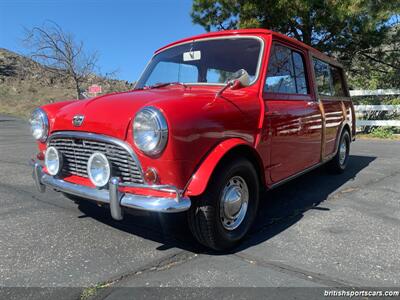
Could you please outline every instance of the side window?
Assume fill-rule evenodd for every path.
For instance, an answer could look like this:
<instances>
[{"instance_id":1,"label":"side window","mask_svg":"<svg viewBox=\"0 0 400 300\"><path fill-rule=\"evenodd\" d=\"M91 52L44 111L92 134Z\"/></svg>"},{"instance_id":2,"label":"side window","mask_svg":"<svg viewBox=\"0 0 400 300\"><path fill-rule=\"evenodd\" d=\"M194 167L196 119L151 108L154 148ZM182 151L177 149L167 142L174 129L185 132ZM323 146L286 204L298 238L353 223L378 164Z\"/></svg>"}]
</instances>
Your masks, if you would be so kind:
<instances>
[{"instance_id":1,"label":"side window","mask_svg":"<svg viewBox=\"0 0 400 300\"><path fill-rule=\"evenodd\" d=\"M321 95L325 95L332 96L330 77L329 65L317 59L314 59L313 64L314 62L314 66L316 81L318 92Z\"/></svg>"},{"instance_id":2,"label":"side window","mask_svg":"<svg viewBox=\"0 0 400 300\"><path fill-rule=\"evenodd\" d=\"M267 92L275 93L298 94L308 94L308 88L306 76L304 60L301 54L286 47L279 45L274 45L271 51L268 68L268 72L264 89Z\"/></svg>"},{"instance_id":3,"label":"side window","mask_svg":"<svg viewBox=\"0 0 400 300\"><path fill-rule=\"evenodd\" d=\"M159 83L171 82L172 80L178 82L189 83L198 82L198 70L196 66L171 62L166 62L160 61L156 66L154 70L148 80L146 84L153 85Z\"/></svg>"},{"instance_id":4,"label":"side window","mask_svg":"<svg viewBox=\"0 0 400 300\"><path fill-rule=\"evenodd\" d=\"M297 93L300 94L308 94L307 82L306 77L303 57L297 52L292 51L294 67L294 72L296 80Z\"/></svg>"},{"instance_id":5,"label":"side window","mask_svg":"<svg viewBox=\"0 0 400 300\"><path fill-rule=\"evenodd\" d=\"M345 96L344 89L344 84L341 70L339 68L332 66L330 68L331 72L332 82L334 95L337 96Z\"/></svg>"}]
</instances>

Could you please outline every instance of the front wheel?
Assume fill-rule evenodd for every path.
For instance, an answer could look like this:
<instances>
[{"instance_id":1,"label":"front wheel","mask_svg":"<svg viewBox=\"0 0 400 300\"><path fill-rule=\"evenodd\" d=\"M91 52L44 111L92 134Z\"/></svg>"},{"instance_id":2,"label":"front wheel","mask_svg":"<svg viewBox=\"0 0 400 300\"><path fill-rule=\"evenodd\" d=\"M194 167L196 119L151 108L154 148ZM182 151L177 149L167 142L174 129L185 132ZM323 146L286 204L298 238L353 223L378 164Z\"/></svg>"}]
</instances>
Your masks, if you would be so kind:
<instances>
[{"instance_id":1,"label":"front wheel","mask_svg":"<svg viewBox=\"0 0 400 300\"><path fill-rule=\"evenodd\" d=\"M204 194L198 197L193 198L192 206L188 213L188 220L191 231L198 241L205 246L218 251L228 250L236 246L249 230L256 216L259 199L259 182L257 173L253 165L250 161L241 158L219 166L211 179L207 188Z\"/></svg>"},{"instance_id":2,"label":"front wheel","mask_svg":"<svg viewBox=\"0 0 400 300\"><path fill-rule=\"evenodd\" d=\"M337 152L334 158L329 162L327 166L329 170L331 172L339 174L344 172L347 166L348 160L349 160L350 144L350 136L347 130L345 130L342 134L339 141L339 147Z\"/></svg>"}]
</instances>

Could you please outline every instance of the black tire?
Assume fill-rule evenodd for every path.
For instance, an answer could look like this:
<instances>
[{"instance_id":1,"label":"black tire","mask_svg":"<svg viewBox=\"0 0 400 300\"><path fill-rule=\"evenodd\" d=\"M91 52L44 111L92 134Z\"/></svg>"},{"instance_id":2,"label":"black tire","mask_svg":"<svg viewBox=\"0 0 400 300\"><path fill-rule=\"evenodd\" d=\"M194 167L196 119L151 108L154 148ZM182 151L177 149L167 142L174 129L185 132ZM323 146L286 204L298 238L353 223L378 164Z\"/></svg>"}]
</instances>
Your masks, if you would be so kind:
<instances>
[{"instance_id":1,"label":"black tire","mask_svg":"<svg viewBox=\"0 0 400 300\"><path fill-rule=\"evenodd\" d=\"M259 181L257 173L252 163L245 158L240 158L230 161L226 161L219 166L212 177L205 192L200 196L192 198L192 205L188 213L188 221L191 231L198 241L205 246L214 250L221 251L225 251L231 249L236 246L247 233L256 217L259 199ZM248 192L248 196L247 209L242 220L236 228L226 229L227 224L231 220L225 222L221 219L224 212L221 212L221 200L229 185L239 178L239 183L234 183L240 186L244 181ZM239 211L243 209L241 204ZM243 203L241 199L240 203Z\"/></svg>"},{"instance_id":2,"label":"black tire","mask_svg":"<svg viewBox=\"0 0 400 300\"><path fill-rule=\"evenodd\" d=\"M344 130L340 138L339 143L338 149L336 155L329 161L327 165L328 169L331 173L340 174L344 172L347 166L349 158L350 148L350 136L347 130ZM346 148L344 161L341 157L341 148L343 144L344 144Z\"/></svg>"}]
</instances>

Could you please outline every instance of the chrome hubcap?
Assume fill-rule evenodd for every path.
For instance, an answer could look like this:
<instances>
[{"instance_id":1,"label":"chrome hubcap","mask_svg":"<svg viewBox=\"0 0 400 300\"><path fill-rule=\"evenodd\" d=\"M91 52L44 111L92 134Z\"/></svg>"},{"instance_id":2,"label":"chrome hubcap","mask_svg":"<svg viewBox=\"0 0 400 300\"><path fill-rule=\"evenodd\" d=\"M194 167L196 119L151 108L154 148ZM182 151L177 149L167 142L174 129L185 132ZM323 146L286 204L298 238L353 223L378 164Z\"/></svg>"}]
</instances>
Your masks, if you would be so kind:
<instances>
[{"instance_id":1,"label":"chrome hubcap","mask_svg":"<svg viewBox=\"0 0 400 300\"><path fill-rule=\"evenodd\" d=\"M247 185L245 181L242 177L238 176L233 176L227 183L223 190L221 199L220 200L220 216L223 227L228 230L234 230L241 224L245 217L248 207L249 193Z\"/></svg>"},{"instance_id":2,"label":"chrome hubcap","mask_svg":"<svg viewBox=\"0 0 400 300\"><path fill-rule=\"evenodd\" d=\"M340 146L339 151L339 161L340 165L344 165L346 159L347 153L347 144L345 140L343 140Z\"/></svg>"}]
</instances>

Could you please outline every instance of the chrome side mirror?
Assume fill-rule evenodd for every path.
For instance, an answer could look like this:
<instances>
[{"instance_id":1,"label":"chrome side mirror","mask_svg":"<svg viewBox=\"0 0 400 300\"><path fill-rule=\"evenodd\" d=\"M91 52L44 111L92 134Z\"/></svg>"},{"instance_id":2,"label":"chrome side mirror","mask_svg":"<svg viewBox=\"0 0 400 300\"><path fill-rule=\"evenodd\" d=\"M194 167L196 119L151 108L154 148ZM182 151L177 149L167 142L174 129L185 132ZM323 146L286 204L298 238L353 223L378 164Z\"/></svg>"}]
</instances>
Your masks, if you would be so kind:
<instances>
[{"instance_id":1,"label":"chrome side mirror","mask_svg":"<svg viewBox=\"0 0 400 300\"><path fill-rule=\"evenodd\" d=\"M232 89L236 89L249 86L250 80L250 78L248 72L244 69L240 69L232 74L232 75L228 80L226 84L216 95L218 98L227 88L231 87Z\"/></svg>"},{"instance_id":2,"label":"chrome side mirror","mask_svg":"<svg viewBox=\"0 0 400 300\"><path fill-rule=\"evenodd\" d=\"M249 86L250 80L250 78L248 73L245 69L241 69L232 74L231 78L229 78L228 82L231 81L233 81L232 86L238 85L239 82L240 84L241 85L237 87L245 87Z\"/></svg>"}]
</instances>

